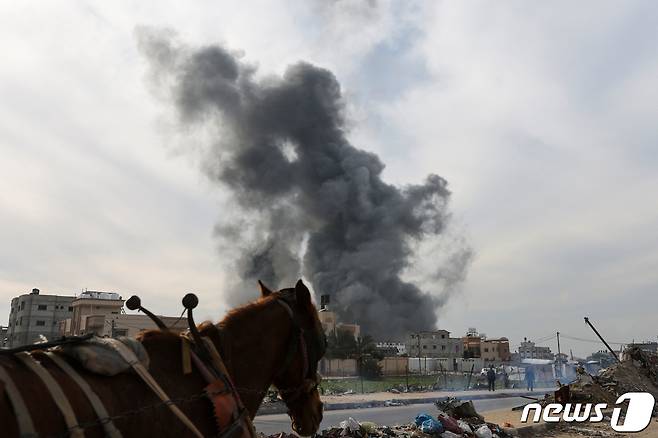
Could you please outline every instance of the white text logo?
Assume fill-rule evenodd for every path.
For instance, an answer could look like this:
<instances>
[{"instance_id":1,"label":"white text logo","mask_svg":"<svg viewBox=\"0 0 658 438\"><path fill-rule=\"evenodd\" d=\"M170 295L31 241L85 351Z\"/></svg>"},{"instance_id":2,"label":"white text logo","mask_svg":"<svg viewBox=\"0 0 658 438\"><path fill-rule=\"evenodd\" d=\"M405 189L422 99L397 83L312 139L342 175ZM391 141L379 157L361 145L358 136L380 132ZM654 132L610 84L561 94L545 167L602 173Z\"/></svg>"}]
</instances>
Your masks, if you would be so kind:
<instances>
[{"instance_id":1,"label":"white text logo","mask_svg":"<svg viewBox=\"0 0 658 438\"><path fill-rule=\"evenodd\" d=\"M534 410L531 421L535 423L542 419L546 422L558 422L562 420L566 422L600 422L604 420L603 409L608 408L606 403L593 404L589 403L584 404L578 403L573 404L569 403L563 404L551 403L544 407L537 403L532 403L524 407L521 418L521 422L527 422L531 411ZM628 400L629 404L623 423L620 424L621 407L614 407L610 424L613 430L621 432L639 432L646 428L650 422L656 399L649 393L639 392L632 392L621 395L616 401L616 406Z\"/></svg>"}]
</instances>

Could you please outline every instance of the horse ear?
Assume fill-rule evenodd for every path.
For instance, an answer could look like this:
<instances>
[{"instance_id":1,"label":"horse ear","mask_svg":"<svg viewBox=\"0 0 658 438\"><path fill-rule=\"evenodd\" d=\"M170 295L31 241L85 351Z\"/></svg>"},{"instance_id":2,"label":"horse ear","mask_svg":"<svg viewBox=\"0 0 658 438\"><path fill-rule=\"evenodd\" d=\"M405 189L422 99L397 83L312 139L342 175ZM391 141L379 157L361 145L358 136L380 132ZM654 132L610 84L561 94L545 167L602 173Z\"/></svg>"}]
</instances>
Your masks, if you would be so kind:
<instances>
[{"instance_id":1,"label":"horse ear","mask_svg":"<svg viewBox=\"0 0 658 438\"><path fill-rule=\"evenodd\" d=\"M297 302L302 304L309 305L311 304L311 299L310 292L306 285L305 285L301 279L295 284L295 293Z\"/></svg>"},{"instance_id":2,"label":"horse ear","mask_svg":"<svg viewBox=\"0 0 658 438\"><path fill-rule=\"evenodd\" d=\"M261 293L262 297L266 297L270 295L273 292L259 280L258 279L258 283Z\"/></svg>"}]
</instances>

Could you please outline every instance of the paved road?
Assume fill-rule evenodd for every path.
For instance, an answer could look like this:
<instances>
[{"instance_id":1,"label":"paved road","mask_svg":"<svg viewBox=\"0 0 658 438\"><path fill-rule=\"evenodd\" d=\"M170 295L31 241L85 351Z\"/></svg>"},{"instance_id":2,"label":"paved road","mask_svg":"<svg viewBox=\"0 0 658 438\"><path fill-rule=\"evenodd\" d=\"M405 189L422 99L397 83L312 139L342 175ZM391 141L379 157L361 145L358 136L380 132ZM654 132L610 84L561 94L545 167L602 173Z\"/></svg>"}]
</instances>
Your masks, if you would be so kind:
<instances>
[{"instance_id":1,"label":"paved road","mask_svg":"<svg viewBox=\"0 0 658 438\"><path fill-rule=\"evenodd\" d=\"M379 425L390 425L410 423L418 413L426 412L432 414L436 412L434 404L416 404L397 407L382 407L358 409L325 411L320 429L325 429L337 424L351 416L359 421L372 421ZM256 416L254 423L257 431L266 434L272 434L280 432L291 432L289 416L283 414ZM518 397L510 397L508 398L473 400L477 412L481 413L493 410L509 408L526 403L529 400Z\"/></svg>"}]
</instances>

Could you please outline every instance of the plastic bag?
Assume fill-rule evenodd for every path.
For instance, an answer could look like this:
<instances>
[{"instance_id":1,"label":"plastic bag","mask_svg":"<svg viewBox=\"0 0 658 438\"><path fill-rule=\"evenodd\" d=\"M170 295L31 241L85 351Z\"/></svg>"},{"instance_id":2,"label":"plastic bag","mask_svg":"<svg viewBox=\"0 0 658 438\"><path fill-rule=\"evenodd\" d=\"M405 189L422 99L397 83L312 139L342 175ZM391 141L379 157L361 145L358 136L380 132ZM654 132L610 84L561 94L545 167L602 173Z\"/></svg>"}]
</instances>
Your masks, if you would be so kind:
<instances>
[{"instance_id":1,"label":"plastic bag","mask_svg":"<svg viewBox=\"0 0 658 438\"><path fill-rule=\"evenodd\" d=\"M421 426L425 420L432 419L433 417L426 413L421 413L416 416L415 421L416 426Z\"/></svg>"},{"instance_id":2,"label":"plastic bag","mask_svg":"<svg viewBox=\"0 0 658 438\"><path fill-rule=\"evenodd\" d=\"M458 420L458 424L461 429L462 432L467 433L473 433L473 430L471 426L466 422L462 420Z\"/></svg>"},{"instance_id":3,"label":"plastic bag","mask_svg":"<svg viewBox=\"0 0 658 438\"><path fill-rule=\"evenodd\" d=\"M347 418L349 419L343 421L339 424L342 429L350 431L350 432L359 431L361 427L360 423L358 421L351 417Z\"/></svg>"},{"instance_id":4,"label":"plastic bag","mask_svg":"<svg viewBox=\"0 0 658 438\"><path fill-rule=\"evenodd\" d=\"M491 431L487 425L482 425L482 426L478 428L475 432L476 437L481 438L493 438L493 435Z\"/></svg>"},{"instance_id":5,"label":"plastic bag","mask_svg":"<svg viewBox=\"0 0 658 438\"><path fill-rule=\"evenodd\" d=\"M462 430L456 420L448 416L442 415L438 415L438 419L442 424L445 430L448 431L459 434L463 433L462 432Z\"/></svg>"},{"instance_id":6,"label":"plastic bag","mask_svg":"<svg viewBox=\"0 0 658 438\"><path fill-rule=\"evenodd\" d=\"M361 431L366 432L364 433L369 434L375 432L377 427L377 424L373 422L369 421L363 421L365 422L361 422L360 427L361 425Z\"/></svg>"},{"instance_id":7,"label":"plastic bag","mask_svg":"<svg viewBox=\"0 0 658 438\"><path fill-rule=\"evenodd\" d=\"M444 432L444 428L442 423L432 418L430 418L421 423L420 430L424 433L432 435L437 434Z\"/></svg>"}]
</instances>

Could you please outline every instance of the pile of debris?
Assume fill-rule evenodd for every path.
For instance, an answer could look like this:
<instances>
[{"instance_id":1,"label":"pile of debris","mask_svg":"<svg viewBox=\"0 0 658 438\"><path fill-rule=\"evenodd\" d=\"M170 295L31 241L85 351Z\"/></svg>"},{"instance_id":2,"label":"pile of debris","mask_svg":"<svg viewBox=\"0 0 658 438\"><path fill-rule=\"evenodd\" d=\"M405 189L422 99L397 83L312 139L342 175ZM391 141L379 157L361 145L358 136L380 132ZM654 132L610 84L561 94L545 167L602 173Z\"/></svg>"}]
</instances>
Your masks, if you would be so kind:
<instances>
[{"instance_id":1,"label":"pile of debris","mask_svg":"<svg viewBox=\"0 0 658 438\"><path fill-rule=\"evenodd\" d=\"M408 424L391 426L379 426L371 422L359 422L351 417L343 421L337 426L320 432L315 437L332 438L457 438L464 437L487 438L507 438L512 436L510 432L493 423L487 423L482 416L477 413L471 401L462 401L452 398L435 403L438 410L435 416L425 413L418 414L412 422ZM262 438L296 438L295 436L282 433L268 436L260 434Z\"/></svg>"},{"instance_id":2,"label":"pile of debris","mask_svg":"<svg viewBox=\"0 0 658 438\"><path fill-rule=\"evenodd\" d=\"M624 351L624 360L602 370L599 375L593 376L587 373L581 367L577 371L577 379L568 385L563 385L553 394L547 396L543 404L556 403L578 402L614 404L619 396L628 392L649 392L658 400L658 355L648 353L637 347L631 347Z\"/></svg>"},{"instance_id":3,"label":"pile of debris","mask_svg":"<svg viewBox=\"0 0 658 438\"><path fill-rule=\"evenodd\" d=\"M630 347L624 351L624 361L603 370L595 379L598 383L616 396L622 395L627 392L648 392L658 399L658 355L648 353L637 347Z\"/></svg>"},{"instance_id":4,"label":"pile of debris","mask_svg":"<svg viewBox=\"0 0 658 438\"><path fill-rule=\"evenodd\" d=\"M409 385L398 384L391 387L386 390L389 392L399 394L399 393L420 392L428 392L440 390L441 386L437 383L434 384L426 385L413 384Z\"/></svg>"}]
</instances>

